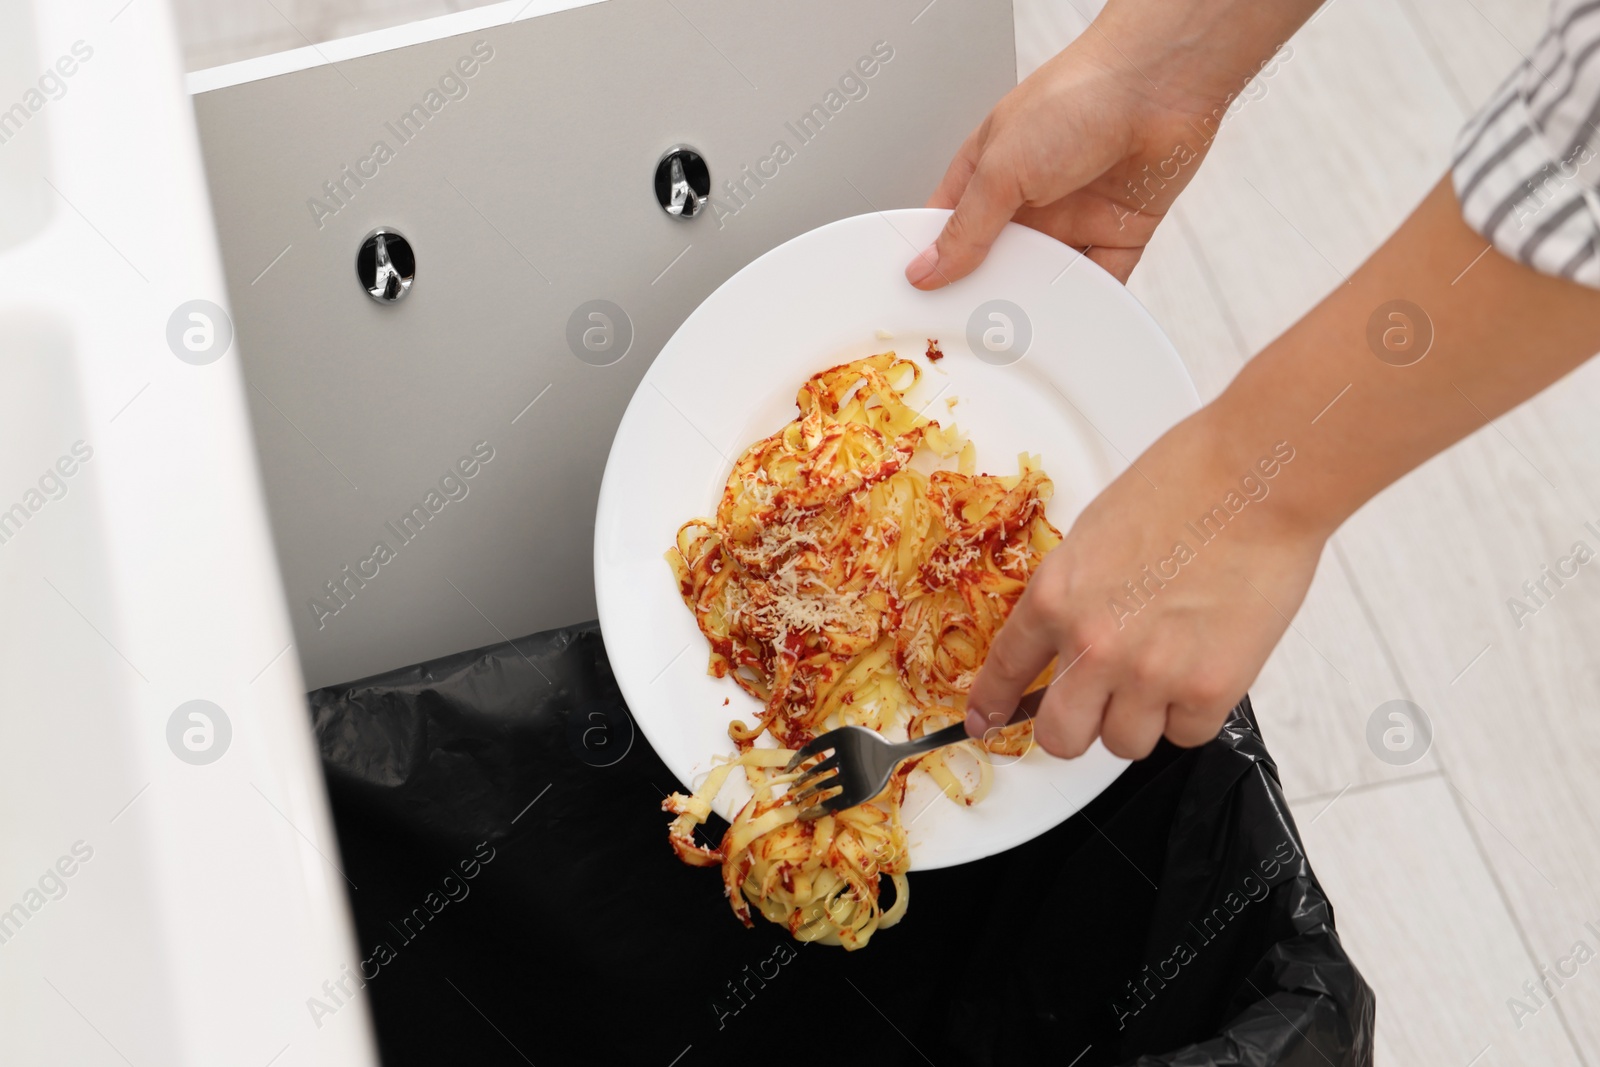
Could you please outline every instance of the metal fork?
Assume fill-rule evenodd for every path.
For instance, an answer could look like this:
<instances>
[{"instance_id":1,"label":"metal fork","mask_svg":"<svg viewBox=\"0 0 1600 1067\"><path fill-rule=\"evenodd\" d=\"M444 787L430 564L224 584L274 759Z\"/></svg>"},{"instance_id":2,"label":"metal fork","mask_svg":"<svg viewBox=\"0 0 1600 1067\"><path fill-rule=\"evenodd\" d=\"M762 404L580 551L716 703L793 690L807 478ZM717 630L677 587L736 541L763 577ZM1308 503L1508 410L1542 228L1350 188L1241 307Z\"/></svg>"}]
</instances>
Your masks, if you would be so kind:
<instances>
[{"instance_id":1,"label":"metal fork","mask_svg":"<svg viewBox=\"0 0 1600 1067\"><path fill-rule=\"evenodd\" d=\"M885 790L896 766L907 758L969 739L963 721L920 738L901 743L890 742L877 732L862 726L848 725L824 733L801 748L785 768L786 773L796 770L805 760L829 750L833 752L789 787L796 803L837 788L840 792L819 801L800 812L800 819L813 819L865 803ZM1024 696L1019 703L1018 716L1030 718L1036 713L1046 689L1042 688Z\"/></svg>"}]
</instances>

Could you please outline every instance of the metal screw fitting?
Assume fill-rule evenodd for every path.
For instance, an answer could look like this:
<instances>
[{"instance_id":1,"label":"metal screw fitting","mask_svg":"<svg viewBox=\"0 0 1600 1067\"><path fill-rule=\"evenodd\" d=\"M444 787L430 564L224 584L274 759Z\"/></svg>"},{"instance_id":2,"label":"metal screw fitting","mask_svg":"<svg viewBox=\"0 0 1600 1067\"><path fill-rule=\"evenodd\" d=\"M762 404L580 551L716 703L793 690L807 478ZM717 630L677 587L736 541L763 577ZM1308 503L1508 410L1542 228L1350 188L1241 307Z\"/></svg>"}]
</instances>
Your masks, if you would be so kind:
<instances>
[{"instance_id":1,"label":"metal screw fitting","mask_svg":"<svg viewBox=\"0 0 1600 1067\"><path fill-rule=\"evenodd\" d=\"M404 236L392 230L379 227L366 236L358 252L356 266L358 277L371 298L381 303L393 303L401 299L410 291L415 275L415 258L412 248Z\"/></svg>"},{"instance_id":2,"label":"metal screw fitting","mask_svg":"<svg viewBox=\"0 0 1600 1067\"><path fill-rule=\"evenodd\" d=\"M699 215L707 204L712 181L707 165L698 152L688 145L673 145L659 158L654 181L656 198L666 213L671 217L681 221L687 221Z\"/></svg>"}]
</instances>

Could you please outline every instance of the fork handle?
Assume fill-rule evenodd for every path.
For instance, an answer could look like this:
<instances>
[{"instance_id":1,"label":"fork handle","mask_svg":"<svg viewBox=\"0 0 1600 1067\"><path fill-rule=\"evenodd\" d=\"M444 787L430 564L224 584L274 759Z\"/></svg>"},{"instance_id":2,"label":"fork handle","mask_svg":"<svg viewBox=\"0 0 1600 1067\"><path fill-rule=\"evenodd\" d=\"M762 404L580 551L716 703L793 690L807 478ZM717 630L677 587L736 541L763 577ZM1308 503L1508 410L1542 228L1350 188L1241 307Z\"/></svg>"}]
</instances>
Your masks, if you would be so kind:
<instances>
[{"instance_id":1,"label":"fork handle","mask_svg":"<svg viewBox=\"0 0 1600 1067\"><path fill-rule=\"evenodd\" d=\"M917 739L905 742L897 746L897 756L903 759L968 739L964 722L959 722Z\"/></svg>"}]
</instances>

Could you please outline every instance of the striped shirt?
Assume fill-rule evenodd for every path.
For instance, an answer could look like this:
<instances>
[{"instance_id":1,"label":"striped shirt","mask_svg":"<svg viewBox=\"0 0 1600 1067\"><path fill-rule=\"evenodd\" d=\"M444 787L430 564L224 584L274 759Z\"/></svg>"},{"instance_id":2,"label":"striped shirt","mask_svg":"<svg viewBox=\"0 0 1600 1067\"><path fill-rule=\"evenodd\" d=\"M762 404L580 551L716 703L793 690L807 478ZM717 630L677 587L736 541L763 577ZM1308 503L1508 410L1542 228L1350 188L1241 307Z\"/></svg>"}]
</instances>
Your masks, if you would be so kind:
<instances>
[{"instance_id":1,"label":"striped shirt","mask_svg":"<svg viewBox=\"0 0 1600 1067\"><path fill-rule=\"evenodd\" d=\"M1503 254L1548 274L1561 276L1600 289L1600 194L1600 0L1553 0L1550 25L1534 49L1461 132L1452 165L1453 184L1467 223Z\"/></svg>"}]
</instances>

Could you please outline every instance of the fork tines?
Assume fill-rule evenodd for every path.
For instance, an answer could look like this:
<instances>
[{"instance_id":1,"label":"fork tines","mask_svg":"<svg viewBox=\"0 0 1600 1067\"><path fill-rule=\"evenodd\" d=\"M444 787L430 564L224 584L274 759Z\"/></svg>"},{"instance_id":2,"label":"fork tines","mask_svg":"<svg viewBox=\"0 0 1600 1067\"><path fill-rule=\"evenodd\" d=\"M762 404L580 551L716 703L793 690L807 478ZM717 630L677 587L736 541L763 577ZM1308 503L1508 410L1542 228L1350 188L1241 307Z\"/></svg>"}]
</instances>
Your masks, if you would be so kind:
<instances>
[{"instance_id":1,"label":"fork tines","mask_svg":"<svg viewBox=\"0 0 1600 1067\"><path fill-rule=\"evenodd\" d=\"M814 767L790 786L791 794L797 802L840 784L838 780L839 776L834 772L840 761L840 756L836 753Z\"/></svg>"},{"instance_id":2,"label":"fork tines","mask_svg":"<svg viewBox=\"0 0 1600 1067\"><path fill-rule=\"evenodd\" d=\"M826 734L811 741L798 751L785 769L790 774L807 760L831 750L831 754L810 768L790 785L788 797L798 805L811 798L819 798L816 803L802 810L799 817L803 820L812 820L837 809L838 792L822 799L823 794L843 786L837 771L841 756Z\"/></svg>"},{"instance_id":3,"label":"fork tines","mask_svg":"<svg viewBox=\"0 0 1600 1067\"><path fill-rule=\"evenodd\" d=\"M785 768L785 773L792 773L807 759L826 749L831 748L832 744L829 740L829 734L825 733L809 742L796 752L794 756Z\"/></svg>"}]
</instances>

